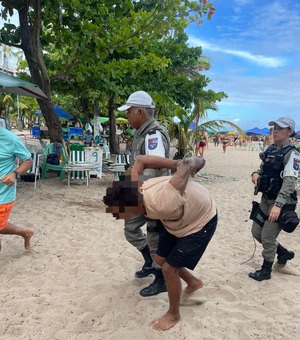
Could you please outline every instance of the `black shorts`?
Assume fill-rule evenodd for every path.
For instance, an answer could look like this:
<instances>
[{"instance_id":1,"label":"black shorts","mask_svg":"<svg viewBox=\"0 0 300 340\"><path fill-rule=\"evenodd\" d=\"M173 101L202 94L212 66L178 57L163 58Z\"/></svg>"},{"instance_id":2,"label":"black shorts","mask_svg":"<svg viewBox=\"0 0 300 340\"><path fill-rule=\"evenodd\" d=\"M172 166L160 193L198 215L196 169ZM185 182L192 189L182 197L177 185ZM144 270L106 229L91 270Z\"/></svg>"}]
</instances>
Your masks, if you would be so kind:
<instances>
[{"instance_id":1,"label":"black shorts","mask_svg":"<svg viewBox=\"0 0 300 340\"><path fill-rule=\"evenodd\" d=\"M157 255L166 258L166 262L173 267L178 268L186 267L192 270L194 269L201 258L216 229L218 219L216 214L201 230L193 234L180 238L178 238L171 234L164 228L161 229L159 235L159 242L157 251Z\"/></svg>"}]
</instances>

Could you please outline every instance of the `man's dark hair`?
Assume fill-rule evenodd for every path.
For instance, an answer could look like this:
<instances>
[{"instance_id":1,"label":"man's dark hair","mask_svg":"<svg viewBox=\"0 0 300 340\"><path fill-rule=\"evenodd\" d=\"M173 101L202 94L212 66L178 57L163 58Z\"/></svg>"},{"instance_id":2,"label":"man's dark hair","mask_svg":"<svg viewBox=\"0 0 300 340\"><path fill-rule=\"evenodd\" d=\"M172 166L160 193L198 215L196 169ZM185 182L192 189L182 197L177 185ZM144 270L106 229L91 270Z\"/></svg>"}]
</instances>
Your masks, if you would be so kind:
<instances>
[{"instance_id":1,"label":"man's dark hair","mask_svg":"<svg viewBox=\"0 0 300 340\"><path fill-rule=\"evenodd\" d=\"M138 192L138 182L133 182L130 180L130 176L126 176L124 181L115 181L112 183L112 187L108 187L106 191L106 195L102 198L105 205L110 206L137 206L141 200L142 195Z\"/></svg>"}]
</instances>

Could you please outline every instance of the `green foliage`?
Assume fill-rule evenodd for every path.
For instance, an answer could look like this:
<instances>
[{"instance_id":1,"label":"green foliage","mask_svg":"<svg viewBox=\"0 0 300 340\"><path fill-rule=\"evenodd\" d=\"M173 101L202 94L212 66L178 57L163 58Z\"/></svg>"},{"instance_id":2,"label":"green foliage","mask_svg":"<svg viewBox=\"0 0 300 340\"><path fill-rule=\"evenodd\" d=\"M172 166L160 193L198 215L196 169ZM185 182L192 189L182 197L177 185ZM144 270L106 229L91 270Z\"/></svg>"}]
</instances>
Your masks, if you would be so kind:
<instances>
[{"instance_id":1,"label":"green foliage","mask_svg":"<svg viewBox=\"0 0 300 340\"><path fill-rule=\"evenodd\" d=\"M176 0L125 0L116 2L111 0L41 0L41 47L44 52L44 58L54 92L53 101L77 116L87 115L91 117L97 110L103 115L108 114L107 103L112 99L116 106L125 100L131 92L142 89L150 93L157 104L157 113L160 119L172 122L172 116L180 117L182 128L186 133L189 119L204 119L209 108L226 96L223 92L216 93L212 90L204 91L210 80L200 72L211 67L208 59L202 56L202 49L189 47L185 29L190 22L201 24L205 18L210 19L214 11L212 1ZM17 27L7 22L0 30L0 42L16 45L20 43L20 33ZM2 1L2 19L7 20L18 0L10 1ZM33 7L29 7L29 18L34 19ZM23 63L22 68L27 66Z\"/></svg>"}]
</instances>

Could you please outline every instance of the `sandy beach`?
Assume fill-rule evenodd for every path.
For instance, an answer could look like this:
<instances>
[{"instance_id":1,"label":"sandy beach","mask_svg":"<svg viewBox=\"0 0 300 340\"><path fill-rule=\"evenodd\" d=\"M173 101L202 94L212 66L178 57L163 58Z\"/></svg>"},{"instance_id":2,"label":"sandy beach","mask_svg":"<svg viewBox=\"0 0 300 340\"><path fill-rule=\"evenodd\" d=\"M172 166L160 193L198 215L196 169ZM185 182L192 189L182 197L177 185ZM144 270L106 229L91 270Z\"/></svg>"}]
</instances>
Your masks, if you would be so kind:
<instances>
[{"instance_id":1,"label":"sandy beach","mask_svg":"<svg viewBox=\"0 0 300 340\"><path fill-rule=\"evenodd\" d=\"M152 282L154 278L134 279L134 273L142 264L142 257L123 237L123 222L114 220L112 216L106 214L102 199L106 187L113 178L110 174L100 179L91 179L90 186L86 187L84 181L77 181L69 188L65 179L62 183L58 177L47 178L37 190L33 191L33 183L20 182L16 203L11 216L11 222L17 225L34 228L36 232L32 240L32 250L24 251L22 239L15 236L1 236L2 249L0 253L0 339L97 339L101 340L170 339L190 340L199 339L211 340L226 339L234 340L261 339L299 339L300 327L300 292L299 288L300 272L300 227L293 234L281 233L278 240L296 253L294 260L287 264L284 270L274 270L270 281L257 282L248 278L248 273L259 268L262 262L261 247L258 243L252 259L254 248L249 217L251 202L254 198L250 175L260 164L258 152L229 147L225 155L220 146L216 149L211 145L205 153L206 165L201 174L195 178L211 191L218 206L219 218L218 228L201 261L195 269L195 274L203 279L205 286L194 295L189 306L181 306L181 321L168 332L155 332L150 325L151 321L164 313L168 306L167 292L151 298L141 298L138 291Z\"/></svg>"}]
</instances>

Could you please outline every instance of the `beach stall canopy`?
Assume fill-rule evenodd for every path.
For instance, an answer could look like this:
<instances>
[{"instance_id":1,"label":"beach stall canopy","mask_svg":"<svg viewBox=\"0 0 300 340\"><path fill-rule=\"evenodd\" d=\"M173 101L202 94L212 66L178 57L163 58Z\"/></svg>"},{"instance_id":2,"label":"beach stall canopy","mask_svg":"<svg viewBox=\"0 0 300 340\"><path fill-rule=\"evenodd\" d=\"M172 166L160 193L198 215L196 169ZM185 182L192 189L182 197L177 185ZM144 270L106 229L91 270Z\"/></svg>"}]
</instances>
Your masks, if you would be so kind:
<instances>
[{"instance_id":1,"label":"beach stall canopy","mask_svg":"<svg viewBox=\"0 0 300 340\"><path fill-rule=\"evenodd\" d=\"M116 124L128 124L128 120L124 118L120 117L117 117L115 121L116 121ZM107 117L98 117L98 122L101 122L99 123L104 124L108 122L109 120L109 118Z\"/></svg>"},{"instance_id":2,"label":"beach stall canopy","mask_svg":"<svg viewBox=\"0 0 300 340\"><path fill-rule=\"evenodd\" d=\"M126 118L118 117L116 119L116 123L121 125L125 125L128 124L128 120Z\"/></svg>"},{"instance_id":3,"label":"beach stall canopy","mask_svg":"<svg viewBox=\"0 0 300 340\"><path fill-rule=\"evenodd\" d=\"M13 93L19 95L33 97L40 99L46 100L50 100L49 99L38 86L34 84L8 74L1 72L0 73L0 92L4 92Z\"/></svg>"},{"instance_id":4,"label":"beach stall canopy","mask_svg":"<svg viewBox=\"0 0 300 340\"><path fill-rule=\"evenodd\" d=\"M266 128L261 129L256 127L255 128L247 130L245 130L245 133L248 135L261 135L265 136L269 134L269 130L270 129Z\"/></svg>"},{"instance_id":5,"label":"beach stall canopy","mask_svg":"<svg viewBox=\"0 0 300 340\"><path fill-rule=\"evenodd\" d=\"M69 120L74 118L74 116L67 112L63 110L63 109L56 105L54 105L54 110L57 116L64 119L68 119ZM39 110L40 111L36 111L35 114L39 115L43 113Z\"/></svg>"}]
</instances>

